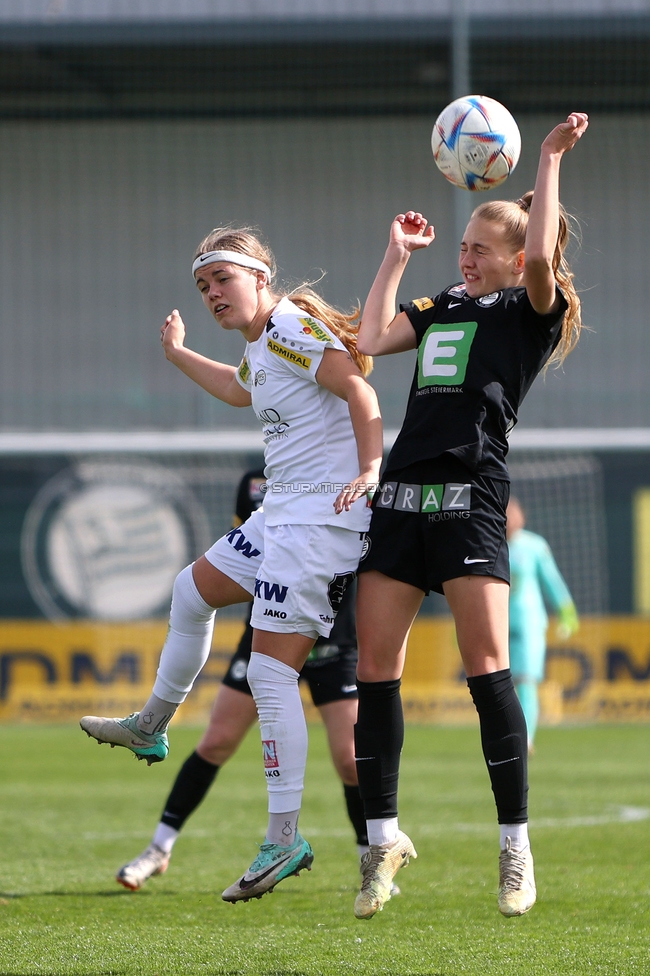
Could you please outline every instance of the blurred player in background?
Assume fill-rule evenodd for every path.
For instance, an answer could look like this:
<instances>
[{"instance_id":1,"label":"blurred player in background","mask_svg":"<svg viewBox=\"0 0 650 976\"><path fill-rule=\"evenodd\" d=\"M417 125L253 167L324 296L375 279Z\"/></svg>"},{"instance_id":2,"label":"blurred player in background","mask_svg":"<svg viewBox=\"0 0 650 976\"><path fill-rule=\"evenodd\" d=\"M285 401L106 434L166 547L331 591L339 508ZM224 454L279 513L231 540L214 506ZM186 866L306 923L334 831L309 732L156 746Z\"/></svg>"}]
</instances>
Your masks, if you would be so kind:
<instances>
[{"instance_id":1,"label":"blurred player in background","mask_svg":"<svg viewBox=\"0 0 650 976\"><path fill-rule=\"evenodd\" d=\"M564 640L578 630L579 623L575 604L546 541L543 537L525 529L525 513L518 499L511 496L507 509L507 533L511 577L509 611L510 667L517 694L521 702L527 726L529 753L532 753L539 715L539 695L538 686L544 676L548 619L545 600L558 616L558 635Z\"/></svg>"},{"instance_id":2,"label":"blurred player in background","mask_svg":"<svg viewBox=\"0 0 650 976\"><path fill-rule=\"evenodd\" d=\"M150 877L165 873L175 843L185 822L204 799L222 765L233 756L258 715L246 677L252 644L252 629L249 616L244 633L232 658L213 706L209 726L194 751L181 768L166 802L162 816L150 844L140 855L120 869L115 879L126 888L138 891ZM360 857L367 851L367 834L362 802L359 794L354 756L353 731L357 713L356 669L356 635L354 606L356 587L353 583L346 591L329 638L318 637L300 675L308 683L314 705L318 707L326 729L332 760L342 782L348 815L354 829ZM237 491L235 526L241 525L263 504L265 480L263 470L247 472L242 478Z\"/></svg>"},{"instance_id":3,"label":"blurred player in background","mask_svg":"<svg viewBox=\"0 0 650 976\"><path fill-rule=\"evenodd\" d=\"M240 332L247 343L239 367L208 359L185 346L186 330L178 310L171 311L160 331L166 357L208 393L235 407L252 406L262 426L267 487L263 508L254 512L243 525L231 530L175 578L169 628L152 693L142 710L124 719L84 716L80 726L98 741L126 747L149 763L163 760L168 753L167 726L210 654L216 608L252 601L253 644L247 675L259 718L270 813L264 842L249 869L221 895L227 901L249 900L272 889L278 882L311 866L314 851L298 831L308 736L297 680L318 636L328 637L347 586L354 579L370 519L369 493L376 484L383 453L382 428L376 394L365 378L373 364L356 350L357 314L345 315L305 287L284 295L271 286L276 263L271 251L250 228L216 228L199 244L191 268L204 304L221 329Z\"/></svg>"},{"instance_id":4,"label":"blurred player in background","mask_svg":"<svg viewBox=\"0 0 650 976\"><path fill-rule=\"evenodd\" d=\"M395 314L397 291L412 251L430 246L435 234L420 212L399 213L391 227L388 248L365 304L358 339L358 349L372 356L417 350L417 360L404 422L394 444L374 502L367 555L361 562L357 608L359 717L355 731L357 766L371 849L364 860L363 881L353 909L357 918L371 918L389 897L392 876L416 853L411 841L398 827L397 792L404 723L399 689L409 630L428 591L443 592L453 614L463 664L480 723L481 741L497 809L500 840L498 906L503 915L521 915L531 908L537 896L528 833L526 723L509 668L508 639L509 569L505 536L509 485L507 432L516 424L519 405L540 370L549 362L561 362L577 342L581 326L579 301L564 254L569 234L568 220L559 203L560 160L587 130L587 115L576 112L550 132L541 146L535 189L516 201L491 200L474 209L460 246L459 267L463 280L435 296L413 300Z\"/></svg>"}]
</instances>

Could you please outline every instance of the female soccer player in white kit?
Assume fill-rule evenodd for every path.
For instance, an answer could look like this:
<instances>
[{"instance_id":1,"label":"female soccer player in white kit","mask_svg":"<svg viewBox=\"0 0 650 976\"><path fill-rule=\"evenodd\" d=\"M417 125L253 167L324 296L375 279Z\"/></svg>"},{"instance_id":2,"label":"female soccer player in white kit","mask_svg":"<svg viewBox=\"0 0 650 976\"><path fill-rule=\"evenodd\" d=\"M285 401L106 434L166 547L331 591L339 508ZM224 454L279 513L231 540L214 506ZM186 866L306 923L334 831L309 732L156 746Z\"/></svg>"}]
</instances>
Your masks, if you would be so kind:
<instances>
[{"instance_id":1,"label":"female soccer player in white kit","mask_svg":"<svg viewBox=\"0 0 650 976\"><path fill-rule=\"evenodd\" d=\"M359 349L371 356L417 349L417 360L405 420L393 447L374 502L368 556L361 561L357 609L359 710L355 736L359 785L367 819L370 850L363 861L363 884L355 903L355 916L369 919L388 901L393 874L416 853L410 839L398 829L397 792L403 725L399 688L409 630L425 594L432 589L445 594L454 617L459 648L480 722L482 746L497 808L501 844L498 907L505 916L525 914L535 902L536 890L527 827L527 749L525 719L512 682L508 653L508 556L505 535L509 477L506 463L507 435L516 422L519 405L536 376L553 357L560 362L576 343L580 329L580 306L563 253L568 237L567 221L558 201L560 161L587 129L587 115L575 113L551 131L542 144L534 192L517 201L489 201L476 208L465 231L458 261L463 280L434 297L418 299L395 310L397 288L412 252L428 246L435 236L422 214L412 211L399 215L392 224L388 249L365 304L358 340Z\"/></svg>"},{"instance_id":2,"label":"female soccer player in white kit","mask_svg":"<svg viewBox=\"0 0 650 976\"><path fill-rule=\"evenodd\" d=\"M263 427L267 489L263 507L178 575L174 585L169 629L151 697L141 711L125 719L83 717L81 727L99 741L124 746L151 764L168 755L166 727L205 663L210 650L216 608L252 601L253 650L247 676L258 709L269 798L269 823L264 844L248 872L222 894L227 902L259 897L284 878L312 865L313 851L297 830L307 750L307 730L298 688L298 675L318 635L328 636L345 589L355 575L370 518L367 491L377 483L382 455L382 430L376 395L365 379L372 361L357 354L354 316L345 316L308 290L283 297L272 289L274 256L249 229L218 228L200 244L191 269L205 305L222 329L240 331L248 343L239 367L209 360L185 347L185 325L176 309L168 316L160 334L167 358L212 395L237 407L252 406Z\"/></svg>"}]
</instances>

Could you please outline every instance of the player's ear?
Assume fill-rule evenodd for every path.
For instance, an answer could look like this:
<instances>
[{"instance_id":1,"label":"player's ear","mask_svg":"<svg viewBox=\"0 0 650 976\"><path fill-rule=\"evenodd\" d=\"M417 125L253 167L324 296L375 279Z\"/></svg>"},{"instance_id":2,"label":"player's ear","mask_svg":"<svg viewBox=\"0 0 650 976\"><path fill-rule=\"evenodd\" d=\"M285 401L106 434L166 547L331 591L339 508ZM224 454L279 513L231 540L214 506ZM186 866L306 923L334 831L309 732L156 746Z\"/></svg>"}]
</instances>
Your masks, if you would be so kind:
<instances>
[{"instance_id":1,"label":"player's ear","mask_svg":"<svg viewBox=\"0 0 650 976\"><path fill-rule=\"evenodd\" d=\"M525 253L523 249L516 254L513 269L515 274L519 274L523 273L524 269L525 261Z\"/></svg>"}]
</instances>

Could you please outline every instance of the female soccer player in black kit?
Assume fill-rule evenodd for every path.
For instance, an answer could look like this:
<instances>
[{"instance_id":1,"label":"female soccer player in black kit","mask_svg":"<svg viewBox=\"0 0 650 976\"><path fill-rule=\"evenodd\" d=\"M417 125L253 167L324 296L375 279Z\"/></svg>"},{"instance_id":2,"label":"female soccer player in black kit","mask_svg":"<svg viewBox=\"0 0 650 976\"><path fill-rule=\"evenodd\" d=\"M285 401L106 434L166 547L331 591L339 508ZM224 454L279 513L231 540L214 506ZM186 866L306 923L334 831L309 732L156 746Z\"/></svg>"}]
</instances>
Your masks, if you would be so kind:
<instances>
[{"instance_id":1,"label":"female soccer player in black kit","mask_svg":"<svg viewBox=\"0 0 650 976\"><path fill-rule=\"evenodd\" d=\"M209 725L196 748L181 767L164 807L161 819L147 848L118 871L115 879L126 888L138 891L150 877L164 873L168 866L173 847L185 822L203 800L221 767L237 750L246 734L257 719L257 711L246 677L252 646L252 628L249 620L236 651L231 660L214 704ZM354 606L356 589L353 584L346 591L329 638L318 638L300 676L308 683L314 705L318 707L325 726L333 762L342 783L347 811L355 834L360 856L367 850L366 824L356 779L353 743L353 728L357 712L356 669L357 652ZM236 524L243 524L264 500L264 472L256 470L247 472L241 479L236 498Z\"/></svg>"},{"instance_id":2,"label":"female soccer player in black kit","mask_svg":"<svg viewBox=\"0 0 650 976\"><path fill-rule=\"evenodd\" d=\"M411 253L432 243L435 234L420 212L400 213L392 224L389 246L364 308L358 350L373 357L417 348L417 362L403 426L392 450L373 507L369 554L361 561L357 610L359 715L355 733L358 774L371 847L362 864L363 884L355 903L355 916L368 919L384 906L396 870L417 854L410 839L397 828L397 786L404 729L399 688L409 630L426 592L444 592L454 617L460 653L480 722L481 741L496 802L501 839L498 905L503 915L522 915L534 905L536 892L527 828L527 733L509 669L508 640L509 561L505 535L509 480L506 463L507 435L516 422L519 405L539 371L550 362L561 362L579 339L581 309L563 253L569 236L566 216L558 201L560 160L587 130L587 115L575 112L554 128L542 144L535 190L516 202L490 201L474 210L461 244L459 263L463 281L432 298L417 299L395 312L396 291Z\"/></svg>"}]
</instances>

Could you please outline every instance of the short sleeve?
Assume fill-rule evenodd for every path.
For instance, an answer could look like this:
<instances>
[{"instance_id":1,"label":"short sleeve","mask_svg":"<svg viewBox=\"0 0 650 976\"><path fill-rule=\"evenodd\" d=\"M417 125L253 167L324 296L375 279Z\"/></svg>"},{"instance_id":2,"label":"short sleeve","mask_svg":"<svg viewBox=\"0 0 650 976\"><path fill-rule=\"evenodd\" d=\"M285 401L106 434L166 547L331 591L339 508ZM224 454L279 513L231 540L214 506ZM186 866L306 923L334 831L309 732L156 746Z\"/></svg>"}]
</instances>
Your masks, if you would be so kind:
<instances>
[{"instance_id":1,"label":"short sleeve","mask_svg":"<svg viewBox=\"0 0 650 976\"><path fill-rule=\"evenodd\" d=\"M274 316L267 334L267 349L270 355L281 360L297 375L308 376L315 381L317 372L326 348L331 347L345 351L346 347L323 323L307 315L300 316L292 315Z\"/></svg>"},{"instance_id":2,"label":"short sleeve","mask_svg":"<svg viewBox=\"0 0 650 976\"><path fill-rule=\"evenodd\" d=\"M400 304L400 311L406 314L414 329L419 343L425 332L434 320L438 298L425 297L416 299L404 304Z\"/></svg>"},{"instance_id":3,"label":"short sleeve","mask_svg":"<svg viewBox=\"0 0 650 976\"><path fill-rule=\"evenodd\" d=\"M236 372L235 376L240 385L245 389L250 392L252 387L251 376L251 370L246 355L244 355Z\"/></svg>"}]
</instances>

